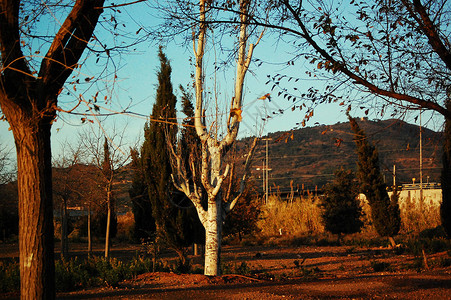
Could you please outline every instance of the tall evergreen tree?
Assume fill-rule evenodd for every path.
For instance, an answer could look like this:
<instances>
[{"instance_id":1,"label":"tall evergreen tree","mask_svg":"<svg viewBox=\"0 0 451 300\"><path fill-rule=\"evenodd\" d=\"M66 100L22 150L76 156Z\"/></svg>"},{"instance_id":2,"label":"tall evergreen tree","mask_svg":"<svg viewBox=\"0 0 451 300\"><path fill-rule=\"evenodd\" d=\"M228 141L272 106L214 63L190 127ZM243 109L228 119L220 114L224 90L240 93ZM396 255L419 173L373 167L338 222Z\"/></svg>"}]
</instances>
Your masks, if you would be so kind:
<instances>
[{"instance_id":1,"label":"tall evergreen tree","mask_svg":"<svg viewBox=\"0 0 451 300\"><path fill-rule=\"evenodd\" d=\"M325 191L325 198L321 205L323 209L322 216L325 227L326 230L334 234L337 234L339 242L342 234L347 234L359 232L363 224L360 218L362 214L362 210L358 199L358 186L355 181L355 177L351 170L346 170L342 168L335 171L335 178L333 183L327 185Z\"/></svg>"},{"instance_id":2,"label":"tall evergreen tree","mask_svg":"<svg viewBox=\"0 0 451 300\"><path fill-rule=\"evenodd\" d=\"M380 236L388 237L392 245L395 246L393 236L397 235L399 231L401 222L400 212L398 203L392 203L389 198L387 191L386 185L383 180L379 165L379 158L377 150L368 140L364 131L360 128L355 119L348 114L348 116L352 130L354 133L354 140L356 144L356 149L358 156L358 176L360 184L361 192L365 194L371 208L371 216L375 229Z\"/></svg>"},{"instance_id":3,"label":"tall evergreen tree","mask_svg":"<svg viewBox=\"0 0 451 300\"><path fill-rule=\"evenodd\" d=\"M186 212L175 205L178 201L175 197L179 197L180 193L176 193L171 181L171 174L172 172L166 139L174 140L177 132L177 126L174 126L176 121L176 98L173 92L171 80L171 74L172 70L168 59L160 47L159 51L160 65L160 69L158 73L158 86L156 96L156 100L152 111L151 120L145 125L145 140L142 147L142 157L145 169L145 177L149 198L152 208L152 214L155 220L156 228L156 242L161 245L171 248L177 252L182 263L185 264L186 256L184 248L188 244L185 234L185 219Z\"/></svg>"},{"instance_id":4,"label":"tall evergreen tree","mask_svg":"<svg viewBox=\"0 0 451 300\"><path fill-rule=\"evenodd\" d=\"M182 111L186 117L183 122L183 126L179 145L181 154L184 159L184 162L188 175L191 179L193 186L196 181L196 186L204 190L200 178L201 170L199 165L195 165L189 166L192 156L197 157L201 157L201 147L200 140L196 132L194 125L194 108L192 100L192 94L185 90L181 84L179 87L182 94L181 101L182 99ZM192 234L188 237L193 243L200 244L205 244L205 229L200 221L195 208L191 200L184 196L184 200L183 205L189 207L187 218L189 222L189 232ZM207 209L207 200L206 198L202 200L204 209ZM201 195L206 195L205 190ZM190 169L195 167L195 170Z\"/></svg>"},{"instance_id":5,"label":"tall evergreen tree","mask_svg":"<svg viewBox=\"0 0 451 300\"><path fill-rule=\"evenodd\" d=\"M451 120L445 118L444 140L443 149L443 157L442 159L443 165L441 177L442 195L442 202L440 207L441 221L444 228L449 238L451 238ZM446 109L451 109L451 97L448 97L446 105Z\"/></svg>"},{"instance_id":6,"label":"tall evergreen tree","mask_svg":"<svg viewBox=\"0 0 451 300\"><path fill-rule=\"evenodd\" d=\"M152 205L151 205L146 185L144 168L142 159L139 153L136 149L131 149L132 167L133 175L132 184L129 190L129 193L132 204L132 211L134 215L135 222L134 233L134 239L139 240L150 238L155 234L156 227L155 226L155 221L152 215Z\"/></svg>"}]
</instances>

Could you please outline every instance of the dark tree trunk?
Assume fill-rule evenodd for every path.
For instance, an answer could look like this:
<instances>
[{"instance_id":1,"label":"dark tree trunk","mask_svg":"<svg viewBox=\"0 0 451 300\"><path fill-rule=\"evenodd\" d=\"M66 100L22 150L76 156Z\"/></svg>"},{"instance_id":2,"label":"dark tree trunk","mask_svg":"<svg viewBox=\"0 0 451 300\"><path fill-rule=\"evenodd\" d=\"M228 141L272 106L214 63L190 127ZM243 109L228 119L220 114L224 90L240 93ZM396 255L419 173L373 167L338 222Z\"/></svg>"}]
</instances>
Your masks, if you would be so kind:
<instances>
[{"instance_id":1,"label":"dark tree trunk","mask_svg":"<svg viewBox=\"0 0 451 300\"><path fill-rule=\"evenodd\" d=\"M21 299L55 299L54 275L54 241L52 187L52 180L50 134L51 125L42 121L32 125L33 117L19 126L15 127L14 134L17 152L19 203L19 238L21 289Z\"/></svg>"},{"instance_id":2,"label":"dark tree trunk","mask_svg":"<svg viewBox=\"0 0 451 300\"><path fill-rule=\"evenodd\" d=\"M55 293L52 182L50 130L56 114L58 96L64 84L76 66L93 34L94 28L102 11L104 0L77 0L58 31L43 60L37 74L30 69L28 61L21 48L21 33L19 15L21 3L16 0L1 0L0 5L0 63L2 70L0 74L0 103L2 112L8 121L13 132L16 146L17 158L19 201L19 235L21 290L21 299L55 299ZM30 4L24 9L31 9L34 4Z\"/></svg>"}]
</instances>

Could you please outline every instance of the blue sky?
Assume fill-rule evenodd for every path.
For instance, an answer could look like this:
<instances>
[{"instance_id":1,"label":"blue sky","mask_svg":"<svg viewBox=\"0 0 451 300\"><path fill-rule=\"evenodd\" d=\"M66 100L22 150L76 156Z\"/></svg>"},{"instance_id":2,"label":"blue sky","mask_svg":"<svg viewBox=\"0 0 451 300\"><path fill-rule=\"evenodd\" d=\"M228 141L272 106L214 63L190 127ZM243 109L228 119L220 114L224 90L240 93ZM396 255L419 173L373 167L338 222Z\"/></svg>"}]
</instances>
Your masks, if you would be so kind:
<instances>
[{"instance_id":1,"label":"blue sky","mask_svg":"<svg viewBox=\"0 0 451 300\"><path fill-rule=\"evenodd\" d=\"M126 107L142 116L111 116L101 122L107 133L112 123L119 127L127 126L127 137L130 145L135 144L138 139L142 139L145 116L150 115L154 101L157 82L156 74L159 67L158 44L149 42L144 42L137 46L135 52L131 49L120 57L115 57L118 68L118 77L113 85L111 76L84 91L81 84L75 93L69 85L70 95L64 95L58 100L63 109L70 109L76 103L77 94L82 93L87 100L97 92L96 87L100 87L102 96L107 94L110 102L105 107L119 112ZM271 93L271 102L258 99L263 95L271 92L271 86L265 84L268 75L279 73L296 76L302 76L309 66L297 65L287 68L286 63L292 49L287 48L280 44L276 45L269 35L255 48L254 57L266 62L259 66L252 64L245 83L245 97L243 111L243 120L240 137L271 132L289 130L295 127L303 118L305 111L291 111L291 103L277 95L277 90ZM230 101L234 79L234 68L230 67L223 72L216 73L212 71L216 55L221 55L220 50L207 52L205 63L207 67L206 72L209 83L208 89L217 95L219 111L223 112L225 107ZM185 86L191 83L190 75L193 70L188 58L192 57L192 47L182 47L176 40L165 45L165 53L170 60L173 70L172 81L176 95L180 94L177 88L180 84ZM62 113L53 125L52 140L54 157L58 155L61 143L76 141L78 132L89 126L99 126L95 121L93 125L81 123L81 116L71 116ZM344 108L335 103L319 106L306 126L318 124L332 124L345 121ZM133 7L123 8L124 20L130 16L148 26L146 19L157 23L156 13L144 5L140 4ZM96 65L94 56L88 54L87 62L80 71L80 78L96 76L99 69ZM6 122L0 122L0 143L13 146L13 138ZM307 80L296 83L302 87L319 86L326 83L318 80ZM134 33L140 28L135 22L126 22L127 27L121 29L125 32ZM442 118L438 117L429 122L428 127L440 131ZM103 42L108 44L113 42L105 33ZM405 118L407 122L414 123L413 115ZM368 117L373 120L376 116L371 111ZM106 11L104 16L109 16L110 12ZM263 117L268 122L262 122ZM210 108L215 107L210 103ZM209 113L214 115L214 110ZM428 120L427 116L422 120ZM358 117L360 112L356 111Z\"/></svg>"}]
</instances>

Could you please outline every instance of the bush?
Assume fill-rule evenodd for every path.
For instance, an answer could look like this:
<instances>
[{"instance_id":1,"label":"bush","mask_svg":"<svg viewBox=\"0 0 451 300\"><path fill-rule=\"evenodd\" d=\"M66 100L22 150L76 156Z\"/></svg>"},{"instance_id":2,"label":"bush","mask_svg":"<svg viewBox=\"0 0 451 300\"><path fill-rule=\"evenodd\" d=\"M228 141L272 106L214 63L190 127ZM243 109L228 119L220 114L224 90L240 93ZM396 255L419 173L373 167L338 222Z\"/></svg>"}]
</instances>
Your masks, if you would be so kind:
<instances>
[{"instance_id":1,"label":"bush","mask_svg":"<svg viewBox=\"0 0 451 300\"><path fill-rule=\"evenodd\" d=\"M119 282L127 278L131 277L129 270L122 262L116 259L112 258L108 259L102 258L94 258L95 269L97 270L99 278L105 283L109 286L117 286Z\"/></svg>"},{"instance_id":2,"label":"bush","mask_svg":"<svg viewBox=\"0 0 451 300\"><path fill-rule=\"evenodd\" d=\"M0 292L9 292L18 291L20 288L20 278L19 263L15 261L9 262L0 262Z\"/></svg>"},{"instance_id":3,"label":"bush","mask_svg":"<svg viewBox=\"0 0 451 300\"><path fill-rule=\"evenodd\" d=\"M145 273L154 271L153 270L153 263L151 259L150 258L136 257L130 262L129 267L129 275L132 277L137 277L135 276Z\"/></svg>"},{"instance_id":4,"label":"bush","mask_svg":"<svg viewBox=\"0 0 451 300\"><path fill-rule=\"evenodd\" d=\"M425 230L428 231L428 228L434 227L435 228L441 227L440 212L440 206L435 203L431 201L426 201L426 198L421 199L416 195L408 191L406 196L400 203L402 226L402 231L405 233L409 233L411 232L417 234L420 232Z\"/></svg>"},{"instance_id":5,"label":"bush","mask_svg":"<svg viewBox=\"0 0 451 300\"><path fill-rule=\"evenodd\" d=\"M321 204L323 210L321 215L324 223L325 229L333 234L337 234L339 242L342 234L350 234L359 232L364 224L361 220L362 214L362 209L358 200L358 188L357 183L354 179L354 175L352 171L341 168L336 170L334 174L335 176L333 182L326 185L325 190L325 197Z\"/></svg>"},{"instance_id":6,"label":"bush","mask_svg":"<svg viewBox=\"0 0 451 300\"><path fill-rule=\"evenodd\" d=\"M55 262L55 267L56 287L57 291L69 291L74 290L85 287L97 285L96 278L92 275L95 275L95 270L89 268L87 263L81 262L76 258L68 260L62 258Z\"/></svg>"},{"instance_id":7,"label":"bush","mask_svg":"<svg viewBox=\"0 0 451 300\"><path fill-rule=\"evenodd\" d=\"M445 238L411 238L404 242L406 252L419 256L421 257L423 249L427 253L431 254L444 251L451 249L451 241Z\"/></svg>"},{"instance_id":8,"label":"bush","mask_svg":"<svg viewBox=\"0 0 451 300\"><path fill-rule=\"evenodd\" d=\"M378 272L389 271L391 270L391 267L389 263L385 262L372 261L370 264L373 269L374 272Z\"/></svg>"},{"instance_id":9,"label":"bush","mask_svg":"<svg viewBox=\"0 0 451 300\"><path fill-rule=\"evenodd\" d=\"M420 232L419 237L422 238L427 238L431 239L436 238L446 238L447 236L447 235L443 226L442 227L441 225L434 228L426 229Z\"/></svg>"},{"instance_id":10,"label":"bush","mask_svg":"<svg viewBox=\"0 0 451 300\"><path fill-rule=\"evenodd\" d=\"M222 264L221 267L221 274L233 274L244 275L248 275L251 273L251 269L250 268L247 264L246 262L242 262L242 263L238 265L237 263Z\"/></svg>"}]
</instances>

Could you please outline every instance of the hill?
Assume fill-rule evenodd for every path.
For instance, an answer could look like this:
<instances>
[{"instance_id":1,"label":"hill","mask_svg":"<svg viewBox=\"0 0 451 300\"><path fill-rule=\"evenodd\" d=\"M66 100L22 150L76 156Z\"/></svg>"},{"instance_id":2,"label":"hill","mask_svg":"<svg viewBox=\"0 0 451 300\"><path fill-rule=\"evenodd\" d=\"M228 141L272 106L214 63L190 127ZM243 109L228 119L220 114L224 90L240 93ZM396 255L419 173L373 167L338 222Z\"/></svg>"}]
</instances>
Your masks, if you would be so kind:
<instances>
[{"instance_id":1,"label":"hill","mask_svg":"<svg viewBox=\"0 0 451 300\"><path fill-rule=\"evenodd\" d=\"M292 179L294 185L308 189L320 188L332 179L334 171L341 166L351 169L356 170L357 155L355 153L355 145L349 122L332 125L323 125L304 128L287 132L277 132L267 135L272 140L268 141L269 175L269 186L288 188ZM412 177L419 183L420 127L395 119L379 121L371 121L367 119L362 119L357 122L365 131L370 140L375 144L379 152L381 166L387 185L393 185L393 166L396 165L396 184L412 183ZM439 182L441 166L441 145L440 141L442 134L423 127L422 134L423 168L423 182ZM262 169L266 153L266 141L261 141L256 153L252 173L258 185L262 186Z\"/></svg>"},{"instance_id":2,"label":"hill","mask_svg":"<svg viewBox=\"0 0 451 300\"><path fill-rule=\"evenodd\" d=\"M333 173L340 166L356 170L357 157L355 153L355 145L349 122L332 125L323 125L284 132L276 132L268 135L271 139L268 143L269 177L269 186L273 189L282 188L289 189L291 179L295 188L304 186L305 190L321 189L326 183L333 179ZM365 119L358 122L366 132L371 141L376 144L380 156L381 168L388 186L393 184L393 166L396 165L396 184L411 183L413 177L419 183L419 127L397 120L372 121ZM441 167L441 145L440 140L443 134L423 128L422 137L423 143L423 182L439 182ZM130 210L131 205L128 192L132 176L131 168L127 165L120 170L114 184L114 191L117 213L123 213ZM80 189L86 192L89 186L99 180L97 170L94 166L78 165L71 171L78 175L71 176L72 180L80 183L69 183L73 187L80 184ZM262 170L266 155L266 141L261 141L256 151L251 170L255 185L262 191ZM17 199L10 196L11 192L2 191L5 186L0 191L0 208L8 204L8 208L17 208ZM250 138L238 141L237 148L243 151ZM80 206L85 200L68 203L71 206ZM55 179L63 171L55 167L54 172ZM55 208L59 207L57 196L55 198Z\"/></svg>"}]
</instances>

